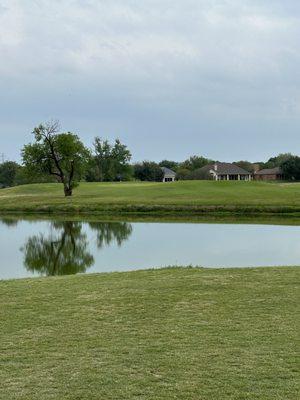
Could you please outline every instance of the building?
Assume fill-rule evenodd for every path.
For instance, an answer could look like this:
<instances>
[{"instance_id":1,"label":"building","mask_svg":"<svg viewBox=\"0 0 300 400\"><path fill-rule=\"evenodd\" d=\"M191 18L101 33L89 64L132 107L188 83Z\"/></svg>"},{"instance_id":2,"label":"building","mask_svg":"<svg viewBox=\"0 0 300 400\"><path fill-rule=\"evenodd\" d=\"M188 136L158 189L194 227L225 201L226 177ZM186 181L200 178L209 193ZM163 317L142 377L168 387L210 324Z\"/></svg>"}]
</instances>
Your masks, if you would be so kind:
<instances>
[{"instance_id":1,"label":"building","mask_svg":"<svg viewBox=\"0 0 300 400\"><path fill-rule=\"evenodd\" d=\"M247 171L240 167L234 164L228 163L219 162L215 162L215 163L204 166L199 171L203 172L204 179L211 179L219 181L222 180L235 180L250 181L252 178L252 174L248 171Z\"/></svg>"},{"instance_id":2,"label":"building","mask_svg":"<svg viewBox=\"0 0 300 400\"><path fill-rule=\"evenodd\" d=\"M163 182L174 182L176 177L176 173L170 169L165 167L161 167L161 171L162 170L164 175L163 176Z\"/></svg>"},{"instance_id":3,"label":"building","mask_svg":"<svg viewBox=\"0 0 300 400\"><path fill-rule=\"evenodd\" d=\"M274 167L276 168L268 169L263 169L259 171L255 172L254 177L255 180L261 180L265 181L268 180L272 181L277 180L282 180L283 178L283 173L280 167Z\"/></svg>"}]
</instances>

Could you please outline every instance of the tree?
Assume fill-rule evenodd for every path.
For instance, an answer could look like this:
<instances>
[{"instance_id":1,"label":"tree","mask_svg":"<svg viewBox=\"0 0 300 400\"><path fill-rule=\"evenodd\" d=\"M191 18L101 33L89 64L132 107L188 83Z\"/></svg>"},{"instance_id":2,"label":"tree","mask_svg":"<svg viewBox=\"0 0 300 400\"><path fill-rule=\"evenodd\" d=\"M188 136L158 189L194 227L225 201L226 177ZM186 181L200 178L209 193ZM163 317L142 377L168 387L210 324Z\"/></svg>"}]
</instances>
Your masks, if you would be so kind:
<instances>
[{"instance_id":1,"label":"tree","mask_svg":"<svg viewBox=\"0 0 300 400\"><path fill-rule=\"evenodd\" d=\"M189 176L191 172L190 170L186 168L181 167L177 170L176 177L179 180L188 180L189 178Z\"/></svg>"},{"instance_id":2,"label":"tree","mask_svg":"<svg viewBox=\"0 0 300 400\"><path fill-rule=\"evenodd\" d=\"M22 153L23 163L27 169L34 175L39 175L43 176L48 175L55 177L57 181L63 184L65 196L72 196L73 190L78 184L79 180L83 177L90 155L89 151L85 147L77 135L70 132L64 133L59 133L59 126L58 122L49 122L40 125L34 129L33 133L35 138L35 142L24 146Z\"/></svg>"},{"instance_id":3,"label":"tree","mask_svg":"<svg viewBox=\"0 0 300 400\"><path fill-rule=\"evenodd\" d=\"M125 180L125 177L128 177L132 175L132 168L129 164L130 161L132 156L130 151L128 150L127 146L122 144L119 139L116 139L113 147L111 152L113 163L113 168L115 176L115 179L119 181L124 180Z\"/></svg>"},{"instance_id":4,"label":"tree","mask_svg":"<svg viewBox=\"0 0 300 400\"><path fill-rule=\"evenodd\" d=\"M291 153L282 153L277 156L271 158L264 164L264 168L270 168L281 167L282 164L290 159L294 157Z\"/></svg>"},{"instance_id":5,"label":"tree","mask_svg":"<svg viewBox=\"0 0 300 400\"><path fill-rule=\"evenodd\" d=\"M120 140L116 139L113 145L109 143L109 141L96 137L94 143L94 154L91 161L86 179L89 181L118 181L129 180L132 176L132 168L129 163L131 159L131 153L126 145L122 144Z\"/></svg>"},{"instance_id":6,"label":"tree","mask_svg":"<svg viewBox=\"0 0 300 400\"><path fill-rule=\"evenodd\" d=\"M48 175L35 172L33 174L32 168L27 168L24 166L20 166L20 167L17 172L15 179L15 185L23 185L37 183L53 183L57 182L57 179L52 175Z\"/></svg>"},{"instance_id":7,"label":"tree","mask_svg":"<svg viewBox=\"0 0 300 400\"><path fill-rule=\"evenodd\" d=\"M203 170L200 168L193 171L191 171L187 178L187 179L192 180L212 180L213 178L211 174L210 174L208 170Z\"/></svg>"},{"instance_id":8,"label":"tree","mask_svg":"<svg viewBox=\"0 0 300 400\"><path fill-rule=\"evenodd\" d=\"M253 173L255 169L254 163L253 165L251 162L242 160L240 161L234 162L232 163L247 171Z\"/></svg>"},{"instance_id":9,"label":"tree","mask_svg":"<svg viewBox=\"0 0 300 400\"><path fill-rule=\"evenodd\" d=\"M5 187L11 187L15 185L16 183L16 177L18 172L21 167L15 162L11 161L7 161L1 164L0 165L0 185L4 186Z\"/></svg>"},{"instance_id":10,"label":"tree","mask_svg":"<svg viewBox=\"0 0 300 400\"><path fill-rule=\"evenodd\" d=\"M201 168L204 166L213 162L214 161L201 156L191 156L190 158L186 160L182 163L180 165L181 168L187 169L191 171Z\"/></svg>"},{"instance_id":11,"label":"tree","mask_svg":"<svg viewBox=\"0 0 300 400\"><path fill-rule=\"evenodd\" d=\"M202 168L199 168L191 171L191 170L180 168L177 172L177 179L182 180L208 180L212 179L211 174L210 176L209 171L205 170L202 170Z\"/></svg>"},{"instance_id":12,"label":"tree","mask_svg":"<svg viewBox=\"0 0 300 400\"><path fill-rule=\"evenodd\" d=\"M290 180L300 180L300 157L296 156L290 156L290 158L283 162L281 165L282 172L285 179Z\"/></svg>"},{"instance_id":13,"label":"tree","mask_svg":"<svg viewBox=\"0 0 300 400\"><path fill-rule=\"evenodd\" d=\"M134 167L134 175L136 179L143 181L160 181L160 183L163 179L163 172L161 168L157 163L148 161L143 161L145 162L135 164Z\"/></svg>"},{"instance_id":14,"label":"tree","mask_svg":"<svg viewBox=\"0 0 300 400\"><path fill-rule=\"evenodd\" d=\"M169 160L162 160L159 164L160 167L165 167L170 169L176 172L178 168L178 162L173 161Z\"/></svg>"}]
</instances>

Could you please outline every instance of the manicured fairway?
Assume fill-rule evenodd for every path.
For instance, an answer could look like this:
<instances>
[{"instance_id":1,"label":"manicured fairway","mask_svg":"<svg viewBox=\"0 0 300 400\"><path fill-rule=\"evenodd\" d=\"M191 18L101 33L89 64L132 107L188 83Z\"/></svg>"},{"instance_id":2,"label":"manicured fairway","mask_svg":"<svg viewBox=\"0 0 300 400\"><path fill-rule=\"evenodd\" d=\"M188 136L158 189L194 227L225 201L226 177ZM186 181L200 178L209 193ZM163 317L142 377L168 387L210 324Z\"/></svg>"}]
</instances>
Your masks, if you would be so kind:
<instances>
[{"instance_id":1,"label":"manicured fairway","mask_svg":"<svg viewBox=\"0 0 300 400\"><path fill-rule=\"evenodd\" d=\"M186 400L294 400L299 399L299 373L297 359L299 348L299 286L300 268L289 268L238 269L220 270L194 269L169 269L110 274L33 279L0 282L0 400L62 400L67 399L94 400L132 400L136 399L159 400L179 399Z\"/></svg>"},{"instance_id":2,"label":"manicured fairway","mask_svg":"<svg viewBox=\"0 0 300 400\"><path fill-rule=\"evenodd\" d=\"M63 212L130 212L159 213L171 212L175 213L220 212L226 211L243 213L252 212L268 212L273 213L300 212L300 183L232 182L196 181L182 181L173 183L82 183L79 188L75 190L73 198L64 198L61 184L43 184L22 186L10 189L0 190L0 211Z\"/></svg>"}]
</instances>

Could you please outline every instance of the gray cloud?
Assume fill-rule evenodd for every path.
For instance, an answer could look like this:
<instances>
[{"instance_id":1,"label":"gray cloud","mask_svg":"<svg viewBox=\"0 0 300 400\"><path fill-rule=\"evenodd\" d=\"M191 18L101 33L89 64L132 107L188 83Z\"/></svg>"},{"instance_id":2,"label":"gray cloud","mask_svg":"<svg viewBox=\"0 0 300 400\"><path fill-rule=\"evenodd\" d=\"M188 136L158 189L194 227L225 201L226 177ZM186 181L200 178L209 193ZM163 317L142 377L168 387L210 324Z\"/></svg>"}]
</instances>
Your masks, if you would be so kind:
<instances>
[{"instance_id":1,"label":"gray cloud","mask_svg":"<svg viewBox=\"0 0 300 400\"><path fill-rule=\"evenodd\" d=\"M88 144L95 135L114 137L119 135L132 149L136 159L184 158L194 152L225 160L240 158L256 159L269 157L274 153L287 150L299 152L300 78L300 3L295 1L184 0L146 0L139 2L132 0L83 0L0 0L0 151L17 158L19 147L30 139L30 132L36 123L49 118L60 118L64 129L77 131Z\"/></svg>"}]
</instances>

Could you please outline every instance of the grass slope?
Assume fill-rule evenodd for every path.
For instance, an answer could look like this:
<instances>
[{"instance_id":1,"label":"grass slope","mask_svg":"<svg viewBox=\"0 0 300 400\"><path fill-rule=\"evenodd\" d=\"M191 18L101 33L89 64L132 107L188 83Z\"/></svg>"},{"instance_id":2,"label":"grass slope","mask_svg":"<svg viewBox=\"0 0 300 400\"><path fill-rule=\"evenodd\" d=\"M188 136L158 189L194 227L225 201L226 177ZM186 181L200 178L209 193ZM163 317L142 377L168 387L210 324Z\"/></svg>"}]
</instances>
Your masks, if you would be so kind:
<instances>
[{"instance_id":1,"label":"grass slope","mask_svg":"<svg viewBox=\"0 0 300 400\"><path fill-rule=\"evenodd\" d=\"M0 316L1 320L0 339L0 400L80 399L131 400L137 399L232 400L295 400L299 398L297 383L297 360L299 331L296 322L299 315L298 296L299 268L267 268L239 270L171 269L122 273L11 281L0 281Z\"/></svg>"},{"instance_id":2,"label":"grass slope","mask_svg":"<svg viewBox=\"0 0 300 400\"><path fill-rule=\"evenodd\" d=\"M0 211L4 212L11 211L46 212L86 212L137 213L141 212L150 213L183 213L220 212L257 213L261 212L280 213L300 212L300 184L252 182L183 181L172 183L82 183L79 188L75 190L74 195L70 200L63 197L62 186L58 184L42 184L22 186L4 190L0 190Z\"/></svg>"}]
</instances>

